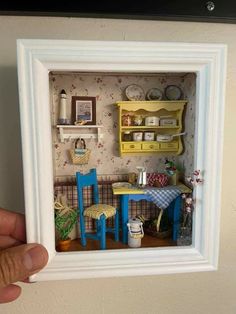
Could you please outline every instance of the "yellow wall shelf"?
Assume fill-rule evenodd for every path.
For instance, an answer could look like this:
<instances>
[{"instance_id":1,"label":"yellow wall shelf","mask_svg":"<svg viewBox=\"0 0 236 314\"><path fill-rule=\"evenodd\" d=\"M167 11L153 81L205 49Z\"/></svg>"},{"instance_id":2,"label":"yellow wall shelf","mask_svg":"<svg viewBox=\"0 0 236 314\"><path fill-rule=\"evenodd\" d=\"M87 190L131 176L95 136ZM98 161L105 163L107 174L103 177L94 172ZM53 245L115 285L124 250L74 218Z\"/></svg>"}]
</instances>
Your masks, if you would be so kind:
<instances>
[{"instance_id":1,"label":"yellow wall shelf","mask_svg":"<svg viewBox=\"0 0 236 314\"><path fill-rule=\"evenodd\" d=\"M182 136L174 137L170 142L158 142L156 139L158 135L172 135L183 132L183 115L184 107L188 102L184 100L180 100L176 101L119 101L115 104L118 106L119 114L118 113L119 124L119 143L120 155L138 155L158 153L169 152L178 155L182 153L183 149L183 142ZM168 117L177 121L176 125L166 125L164 126L159 124L150 126L145 125L145 117L157 117L159 121L164 117ZM133 133L138 131L142 132L149 131L154 131L155 133L154 141L133 141ZM142 125L135 125L134 121L136 116L142 116ZM130 131L131 140L127 141L124 140L124 131ZM124 125L124 117L129 116L131 123L128 125Z\"/></svg>"}]
</instances>

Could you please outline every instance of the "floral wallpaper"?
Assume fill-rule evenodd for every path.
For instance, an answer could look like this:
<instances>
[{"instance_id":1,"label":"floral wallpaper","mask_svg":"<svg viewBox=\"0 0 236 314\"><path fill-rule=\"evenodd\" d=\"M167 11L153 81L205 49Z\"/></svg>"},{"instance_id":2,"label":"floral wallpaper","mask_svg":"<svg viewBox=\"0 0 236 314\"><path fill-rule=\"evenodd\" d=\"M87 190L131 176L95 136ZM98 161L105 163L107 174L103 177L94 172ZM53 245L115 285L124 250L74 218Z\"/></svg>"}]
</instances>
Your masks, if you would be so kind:
<instances>
[{"instance_id":1,"label":"floral wallpaper","mask_svg":"<svg viewBox=\"0 0 236 314\"><path fill-rule=\"evenodd\" d=\"M178 163L183 170L184 170L185 176L189 176L194 170L194 143L195 125L196 91L196 75L192 73L185 76L183 84L184 96L188 101L185 114L184 125L184 129L186 133L184 137L184 153L178 157Z\"/></svg>"},{"instance_id":2,"label":"floral wallpaper","mask_svg":"<svg viewBox=\"0 0 236 314\"><path fill-rule=\"evenodd\" d=\"M97 173L101 175L109 175L126 174L129 172L136 172L136 166L145 165L148 172L164 171L165 154L156 155L119 157L118 136L118 112L115 103L121 100L127 100L125 93L126 87L131 84L137 84L142 87L145 93L150 89L156 87L163 91L167 85L176 84L183 90L183 98L188 100L187 108L185 114L184 122L186 134L184 142L185 149L183 154L179 156L167 156L185 169L186 173L192 172L193 166L193 157L194 153L193 149L195 110L195 84L196 86L195 74L191 74L180 75L176 74L169 75L159 74L155 75L135 74L123 74L69 73L51 73L49 77L51 88L51 100L53 148L54 156L54 176L57 178L63 178L73 176L76 171L86 172L93 167L97 168ZM57 123L60 99L60 93L63 88L66 92L67 96L67 109L68 117L71 117L71 96L87 96L96 97L96 123L103 125L102 131L103 135L103 139L99 142L94 139L85 139L87 147L91 149L91 154L88 165L73 165L70 160L69 152L74 146L74 140L68 140L61 144L58 138L58 131L55 127Z\"/></svg>"}]
</instances>

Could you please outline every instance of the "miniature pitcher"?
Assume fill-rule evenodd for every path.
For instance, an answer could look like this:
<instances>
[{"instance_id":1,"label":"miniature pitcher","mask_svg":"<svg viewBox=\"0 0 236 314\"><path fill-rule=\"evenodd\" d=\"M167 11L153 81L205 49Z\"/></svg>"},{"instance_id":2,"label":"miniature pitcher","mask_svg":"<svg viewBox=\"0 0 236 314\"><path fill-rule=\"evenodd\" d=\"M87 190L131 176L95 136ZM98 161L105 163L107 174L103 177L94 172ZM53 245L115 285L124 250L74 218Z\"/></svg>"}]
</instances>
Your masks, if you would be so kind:
<instances>
[{"instance_id":1,"label":"miniature pitcher","mask_svg":"<svg viewBox=\"0 0 236 314\"><path fill-rule=\"evenodd\" d=\"M147 175L146 168L144 167L137 167L135 168L139 171L137 181L137 185L140 187L145 187L147 183Z\"/></svg>"},{"instance_id":2,"label":"miniature pitcher","mask_svg":"<svg viewBox=\"0 0 236 314\"><path fill-rule=\"evenodd\" d=\"M130 218L128 224L127 222L128 232L129 230L128 237L128 243L129 247L136 248L141 246L141 239L143 238L144 234L143 228L143 224L140 219L136 218Z\"/></svg>"}]
</instances>

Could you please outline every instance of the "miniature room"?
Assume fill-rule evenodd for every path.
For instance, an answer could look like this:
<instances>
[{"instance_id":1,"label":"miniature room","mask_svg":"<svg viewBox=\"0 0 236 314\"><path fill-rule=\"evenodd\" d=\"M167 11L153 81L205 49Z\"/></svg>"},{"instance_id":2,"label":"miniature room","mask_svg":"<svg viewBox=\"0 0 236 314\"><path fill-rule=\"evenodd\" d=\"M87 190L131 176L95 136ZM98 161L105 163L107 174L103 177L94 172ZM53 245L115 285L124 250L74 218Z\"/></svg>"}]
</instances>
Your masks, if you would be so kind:
<instances>
[{"instance_id":1,"label":"miniature room","mask_svg":"<svg viewBox=\"0 0 236 314\"><path fill-rule=\"evenodd\" d=\"M1 125L2 129L1 162L1 207L25 215L28 246L41 245L48 251L49 259L47 266L28 279L35 284L17 283L22 289L19 301L1 305L4 313L35 313L159 313L166 314L195 312L200 313L235 313L235 266L236 250L233 238L235 234L235 171L232 166L236 156L235 144L236 116L235 25L228 22L236 5L227 6L223 1L217 1L214 10L208 13L210 23L160 20L151 20L150 15L161 8L160 2L153 2L153 6L143 3L150 12L148 20L103 18L40 16L1 16L1 83ZM91 169L96 169L100 197L99 202L113 206L119 211L119 238L116 243L114 234L106 232L106 249L100 249L100 241L88 237L85 247L81 243L76 177L76 171L86 175ZM154 202L137 198L144 196L136 193L150 189L158 189L160 174L166 174L173 180L169 185L174 186L176 166L181 181L194 192L182 199L181 214L177 240L173 240L173 217L167 217ZM184 102L181 130L171 128L163 131L160 119L170 119L164 123L174 123L178 113L148 111L152 108L151 101L158 101L158 111L163 102L167 103L164 90L170 85L175 85L184 93L178 101ZM140 225L135 221L131 236L124 244L122 237L122 200L127 202L121 194L129 187L137 194L127 194L137 200L128 199L128 219L139 219L143 224L144 235L140 240ZM55 224L56 211L71 208L71 225L61 230L72 239L68 252L61 252L59 245L60 233ZM181 2L163 2L174 14L184 12L181 18L187 18L187 13L197 20L196 8L204 14L206 3L194 2L194 6L186 0L186 6ZM83 97L89 97L88 108L96 106L96 115L79 113L77 118L71 108L75 109L74 101ZM184 201L193 198L191 230L191 236L184 236L187 208ZM137 90L143 89L141 100L130 100L125 93L129 85L138 85ZM145 167L147 180L154 172L155 186L149 186L139 175L137 167ZM171 145L179 149L176 142L184 147L179 155L170 151L154 152L158 148ZM157 142L157 135L170 135L186 132L170 142ZM86 218L86 232L95 234L96 220ZM193 185L190 178L195 170L199 170L203 184ZM227 9L229 14L227 22L213 23L213 17L226 14ZM106 219L106 227L114 227L114 216ZM137 101L148 102L146 111L138 107ZM146 116L155 117L151 119L155 129L145 123ZM10 250L25 248L25 244L17 243ZM85 188L85 201L90 200L90 189ZM166 218L170 218L170 228L164 229ZM90 84L96 79L104 79L100 84ZM155 130L153 142L153 133L144 136L144 132ZM77 163L83 160L84 164L73 164L72 155ZM105 81L109 88L99 89ZM118 120L124 115L124 125ZM80 11L83 3L76 2ZM148 230L150 220L154 229ZM145 77L154 80L147 84ZM135 230L139 234L135 242ZM108 2L121 7L120 3ZM127 11L128 3L122 8ZM137 10L137 3L131 10ZM17 288L14 283L9 288ZM96 6L102 8L100 1ZM91 206L91 201L84 206Z\"/></svg>"},{"instance_id":2,"label":"miniature room","mask_svg":"<svg viewBox=\"0 0 236 314\"><path fill-rule=\"evenodd\" d=\"M119 275L166 273L181 271L214 269L217 263L217 237L219 193L219 167L221 155L221 133L223 90L216 88L223 83L225 47L220 45L198 44L122 42L114 42L112 48L109 42L77 41L37 41L19 40L18 44L21 99L22 129L26 185L28 241L45 244L50 253L51 261L48 270L52 277L69 278L95 276L91 268L100 269L95 275ZM49 276L47 271L39 274L43 279ZM69 246L62 248L61 243Z\"/></svg>"},{"instance_id":3,"label":"miniature room","mask_svg":"<svg viewBox=\"0 0 236 314\"><path fill-rule=\"evenodd\" d=\"M144 247L183 246L192 245L192 216L194 208L193 191L194 185L201 182L199 170L194 169L194 152L196 73L146 73L58 72L49 73L52 131L53 159L55 227L56 247L57 251L79 251L109 249L124 249ZM82 198L79 197L79 182L83 177L90 174L96 177L99 204L106 204L113 213L105 214L105 239L101 240L100 236L102 232L97 219L91 214L80 216L79 201L83 202L83 211L94 204L94 187L82 186ZM69 238L71 240L65 249L59 245Z\"/></svg>"}]
</instances>

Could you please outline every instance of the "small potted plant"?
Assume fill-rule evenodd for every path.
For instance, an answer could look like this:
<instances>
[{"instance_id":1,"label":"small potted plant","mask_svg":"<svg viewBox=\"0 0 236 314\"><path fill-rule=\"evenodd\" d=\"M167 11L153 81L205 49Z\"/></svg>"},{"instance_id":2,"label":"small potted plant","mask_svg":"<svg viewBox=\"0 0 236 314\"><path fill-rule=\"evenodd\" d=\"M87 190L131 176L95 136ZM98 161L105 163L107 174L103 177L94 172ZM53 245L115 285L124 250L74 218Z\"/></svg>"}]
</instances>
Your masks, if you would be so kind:
<instances>
[{"instance_id":1,"label":"small potted plant","mask_svg":"<svg viewBox=\"0 0 236 314\"><path fill-rule=\"evenodd\" d=\"M169 181L168 179L170 185L177 185L179 181L180 169L177 168L174 162L167 159L165 161L165 171L169 179Z\"/></svg>"},{"instance_id":2,"label":"small potted plant","mask_svg":"<svg viewBox=\"0 0 236 314\"><path fill-rule=\"evenodd\" d=\"M63 205L57 202L55 202L55 227L59 234L58 250L61 251L68 251L70 247L71 240L69 237L69 235L77 221L77 212L71 208L63 206Z\"/></svg>"}]
</instances>

